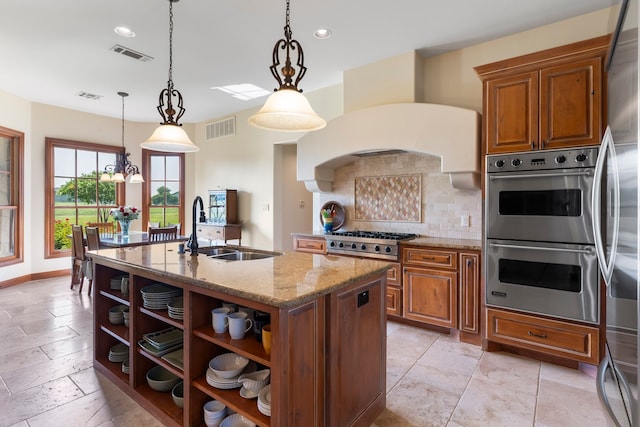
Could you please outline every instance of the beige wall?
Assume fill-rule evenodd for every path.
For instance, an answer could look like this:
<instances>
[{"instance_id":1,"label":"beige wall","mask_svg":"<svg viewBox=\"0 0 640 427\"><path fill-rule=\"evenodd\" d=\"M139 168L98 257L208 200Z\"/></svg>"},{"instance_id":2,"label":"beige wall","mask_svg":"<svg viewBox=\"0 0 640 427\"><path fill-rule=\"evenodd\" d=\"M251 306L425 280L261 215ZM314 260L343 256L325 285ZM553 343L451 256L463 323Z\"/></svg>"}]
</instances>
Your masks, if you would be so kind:
<instances>
[{"instance_id":1,"label":"beige wall","mask_svg":"<svg viewBox=\"0 0 640 427\"><path fill-rule=\"evenodd\" d=\"M288 182L281 171L275 169L275 144L296 142L301 135L268 132L252 128L246 124L247 118L258 109L237 112L237 136L213 142L204 141L204 126L212 120L184 127L202 149L198 154L187 154L186 184L187 218L191 215L191 201L196 194L204 196L210 188L237 188L240 194L240 216L246 223L243 229L243 244L268 249L273 247L276 234L281 239L287 239L290 233L285 224L273 220L281 213L278 206L274 206L276 185L285 190L298 184ZM42 240L44 231L44 136L90 141L115 145L120 145L120 128L118 120L28 102L5 92L0 92L0 126L25 132L25 263L1 268L0 277L5 280L33 273L70 268L68 259L45 260ZM425 59L425 101L453 105L481 110L481 86L472 67L505 58L601 35L611 31L611 14L608 9L431 58ZM317 113L329 120L343 114L342 84L306 94ZM132 154L132 161L139 164L141 152L137 144L146 139L155 127L155 123L127 123L126 145ZM139 190L127 188L127 202L140 203ZM321 206L320 196L314 194L312 214Z\"/></svg>"},{"instance_id":2,"label":"beige wall","mask_svg":"<svg viewBox=\"0 0 640 427\"><path fill-rule=\"evenodd\" d=\"M583 15L548 25L433 57L426 58L424 63L425 95L425 102L447 104L482 111L482 90L481 83L473 68L485 64L595 37L610 33L614 27L617 8L610 8Z\"/></svg>"}]
</instances>

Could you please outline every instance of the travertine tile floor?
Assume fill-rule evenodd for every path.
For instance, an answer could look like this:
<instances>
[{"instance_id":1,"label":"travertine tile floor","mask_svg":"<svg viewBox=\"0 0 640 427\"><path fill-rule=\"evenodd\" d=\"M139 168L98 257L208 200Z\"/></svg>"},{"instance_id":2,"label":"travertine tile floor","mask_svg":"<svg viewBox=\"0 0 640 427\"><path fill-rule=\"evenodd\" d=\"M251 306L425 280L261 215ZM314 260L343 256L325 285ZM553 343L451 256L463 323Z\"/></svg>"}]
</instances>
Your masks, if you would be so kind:
<instances>
[{"instance_id":1,"label":"travertine tile floor","mask_svg":"<svg viewBox=\"0 0 640 427\"><path fill-rule=\"evenodd\" d=\"M387 408L374 425L378 427L466 426L553 426L562 427L605 426L609 425L596 393L594 379L585 373L504 353L485 353L478 347L461 343L452 337L395 323L388 324ZM92 369L92 301L87 295L68 290L69 277L35 281L0 290L0 426L143 426L151 427L162 425L122 392Z\"/></svg>"}]
</instances>

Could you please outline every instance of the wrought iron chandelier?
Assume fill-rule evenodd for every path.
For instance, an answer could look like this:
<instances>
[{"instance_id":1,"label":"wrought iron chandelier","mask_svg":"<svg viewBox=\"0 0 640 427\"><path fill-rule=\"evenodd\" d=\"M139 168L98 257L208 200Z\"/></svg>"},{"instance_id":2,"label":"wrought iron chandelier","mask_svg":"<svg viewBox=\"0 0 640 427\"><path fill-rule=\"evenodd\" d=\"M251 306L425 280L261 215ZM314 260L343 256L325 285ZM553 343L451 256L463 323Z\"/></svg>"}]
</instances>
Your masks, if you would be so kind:
<instances>
[{"instance_id":1,"label":"wrought iron chandelier","mask_svg":"<svg viewBox=\"0 0 640 427\"><path fill-rule=\"evenodd\" d=\"M286 0L286 16L284 30L284 38L277 41L274 47L272 55L273 64L269 68L280 87L271 95L256 115L250 117L248 121L253 126L266 129L280 131L311 131L318 130L326 126L326 121L315 113L298 85L308 69L304 65L304 56L302 47L298 41L292 38L292 33L290 25L290 0ZM292 51L297 53L296 65L298 69L298 75L293 79L296 74L296 68L292 66L290 55ZM279 71L280 61L280 50L286 51L284 66Z\"/></svg>"},{"instance_id":2,"label":"wrought iron chandelier","mask_svg":"<svg viewBox=\"0 0 640 427\"><path fill-rule=\"evenodd\" d=\"M130 175L131 177L129 180L130 183L140 183L145 182L138 167L132 163L128 158L131 154L126 151L124 144L124 98L128 96L129 94L125 92L116 92L122 99L122 150L120 153L116 153L116 162L112 165L106 165L100 179L101 182L113 182L120 183L125 182L126 177Z\"/></svg>"},{"instance_id":3,"label":"wrought iron chandelier","mask_svg":"<svg viewBox=\"0 0 640 427\"><path fill-rule=\"evenodd\" d=\"M159 103L157 109L163 120L161 124L146 141L141 144L142 148L158 151L171 152L194 152L200 149L191 140L178 122L185 112L182 95L174 86L172 78L172 56L173 34L173 3L180 0L169 0L169 67L167 88L162 90L159 96ZM177 104L174 110L173 97L176 97Z\"/></svg>"}]
</instances>

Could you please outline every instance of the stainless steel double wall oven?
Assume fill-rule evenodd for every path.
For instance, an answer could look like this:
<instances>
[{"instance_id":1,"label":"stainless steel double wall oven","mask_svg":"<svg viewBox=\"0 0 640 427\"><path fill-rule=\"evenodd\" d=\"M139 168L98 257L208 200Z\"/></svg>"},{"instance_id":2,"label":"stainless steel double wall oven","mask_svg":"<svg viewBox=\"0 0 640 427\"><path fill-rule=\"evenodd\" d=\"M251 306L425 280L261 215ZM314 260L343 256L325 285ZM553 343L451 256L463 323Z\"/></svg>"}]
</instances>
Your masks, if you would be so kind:
<instances>
[{"instance_id":1,"label":"stainless steel double wall oven","mask_svg":"<svg viewBox=\"0 0 640 427\"><path fill-rule=\"evenodd\" d=\"M592 193L598 148L591 147L486 156L485 241L486 305L505 308L596 324L599 322L599 280L598 263L594 245Z\"/></svg>"}]
</instances>

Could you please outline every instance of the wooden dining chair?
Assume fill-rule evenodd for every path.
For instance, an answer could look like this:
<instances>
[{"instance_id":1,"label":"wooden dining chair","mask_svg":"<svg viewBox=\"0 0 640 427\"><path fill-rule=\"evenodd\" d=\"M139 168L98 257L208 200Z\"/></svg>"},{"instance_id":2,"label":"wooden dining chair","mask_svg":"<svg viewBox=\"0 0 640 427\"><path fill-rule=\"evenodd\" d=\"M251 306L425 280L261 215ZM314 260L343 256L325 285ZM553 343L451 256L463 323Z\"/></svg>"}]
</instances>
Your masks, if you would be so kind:
<instances>
[{"instance_id":1,"label":"wooden dining chair","mask_svg":"<svg viewBox=\"0 0 640 427\"><path fill-rule=\"evenodd\" d=\"M149 228L148 232L149 236L149 242L177 239L177 226L172 227L165 227Z\"/></svg>"},{"instance_id":2,"label":"wooden dining chair","mask_svg":"<svg viewBox=\"0 0 640 427\"><path fill-rule=\"evenodd\" d=\"M85 226L92 227L97 227L99 232L100 236L108 237L110 238L114 236L115 232L115 227L113 222L88 222Z\"/></svg>"},{"instance_id":3,"label":"wooden dining chair","mask_svg":"<svg viewBox=\"0 0 640 427\"><path fill-rule=\"evenodd\" d=\"M85 276L89 281L89 294L91 293L92 283L92 267L90 259L86 255L84 242L83 229L82 225L72 225L72 255L73 257L71 285L71 290L78 279L79 283L79 292L82 292Z\"/></svg>"},{"instance_id":4,"label":"wooden dining chair","mask_svg":"<svg viewBox=\"0 0 640 427\"><path fill-rule=\"evenodd\" d=\"M100 236L98 227L87 226L85 229L87 245L87 250L96 250L101 249Z\"/></svg>"},{"instance_id":5,"label":"wooden dining chair","mask_svg":"<svg viewBox=\"0 0 640 427\"><path fill-rule=\"evenodd\" d=\"M168 222L167 227L176 227L177 229L177 234L180 235L181 233L181 223L169 223Z\"/></svg>"}]
</instances>

